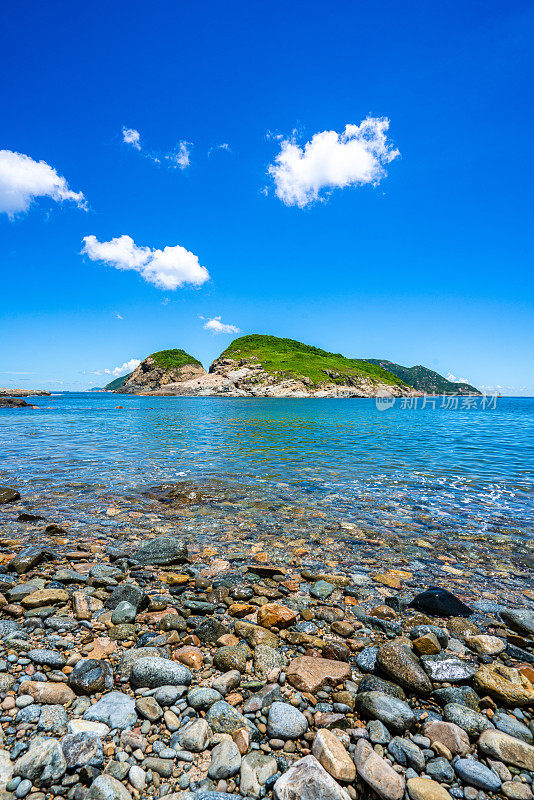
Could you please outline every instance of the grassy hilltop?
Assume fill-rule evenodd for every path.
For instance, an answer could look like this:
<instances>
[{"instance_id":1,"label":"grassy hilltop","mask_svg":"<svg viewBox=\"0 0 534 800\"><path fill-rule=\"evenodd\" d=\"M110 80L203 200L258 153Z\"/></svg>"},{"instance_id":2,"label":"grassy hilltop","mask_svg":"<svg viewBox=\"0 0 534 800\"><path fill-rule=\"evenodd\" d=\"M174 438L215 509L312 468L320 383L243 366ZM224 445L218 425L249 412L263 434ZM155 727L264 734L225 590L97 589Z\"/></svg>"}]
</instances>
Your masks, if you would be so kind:
<instances>
[{"instance_id":1,"label":"grassy hilltop","mask_svg":"<svg viewBox=\"0 0 534 800\"><path fill-rule=\"evenodd\" d=\"M314 386L326 382L340 384L348 383L346 378L367 379L375 383L382 383L390 385L405 385L404 381L381 367L364 360L347 358L340 354L335 354L291 339L265 335L248 335L234 340L223 352L219 358L244 359L257 359L266 372L294 378L308 378Z\"/></svg>"},{"instance_id":2,"label":"grassy hilltop","mask_svg":"<svg viewBox=\"0 0 534 800\"><path fill-rule=\"evenodd\" d=\"M201 362L182 349L170 349L156 352L147 357L151 359L160 367L166 370L177 369L186 365L191 364L202 366ZM123 376L116 378L104 387L105 390L116 390L121 388L129 378L132 372Z\"/></svg>"}]
</instances>

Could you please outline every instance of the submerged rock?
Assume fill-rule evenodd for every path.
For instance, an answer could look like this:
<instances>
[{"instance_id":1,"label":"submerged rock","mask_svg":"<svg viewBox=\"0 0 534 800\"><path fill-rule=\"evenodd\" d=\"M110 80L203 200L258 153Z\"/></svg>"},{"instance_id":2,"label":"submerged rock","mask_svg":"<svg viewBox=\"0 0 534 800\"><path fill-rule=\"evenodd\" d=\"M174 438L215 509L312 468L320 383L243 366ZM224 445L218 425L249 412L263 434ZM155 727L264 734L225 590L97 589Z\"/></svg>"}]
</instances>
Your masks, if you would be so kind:
<instances>
[{"instance_id":1,"label":"submerged rock","mask_svg":"<svg viewBox=\"0 0 534 800\"><path fill-rule=\"evenodd\" d=\"M466 617L470 616L475 612L453 594L447 590L439 587L431 587L416 596L409 605L418 611L435 616L448 617Z\"/></svg>"}]
</instances>

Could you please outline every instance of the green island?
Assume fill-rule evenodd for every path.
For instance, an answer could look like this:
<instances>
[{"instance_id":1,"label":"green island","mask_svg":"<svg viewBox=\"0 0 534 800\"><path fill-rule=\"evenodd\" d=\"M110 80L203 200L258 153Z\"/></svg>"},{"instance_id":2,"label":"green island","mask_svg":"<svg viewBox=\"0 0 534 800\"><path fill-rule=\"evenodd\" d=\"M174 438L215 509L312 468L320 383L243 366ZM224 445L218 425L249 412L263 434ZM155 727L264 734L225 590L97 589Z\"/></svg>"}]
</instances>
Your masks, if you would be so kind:
<instances>
[{"instance_id":1,"label":"green island","mask_svg":"<svg viewBox=\"0 0 534 800\"><path fill-rule=\"evenodd\" d=\"M325 383L345 384L350 378L367 379L375 383L383 383L391 385L406 385L403 380L379 366L362 359L353 359L287 338L255 334L237 338L221 354L220 359L256 359L267 373L280 375L280 377L306 378L314 385Z\"/></svg>"},{"instance_id":2,"label":"green island","mask_svg":"<svg viewBox=\"0 0 534 800\"><path fill-rule=\"evenodd\" d=\"M182 349L168 349L153 353L147 358L151 358L159 366L166 369L170 369L179 368L189 364L194 364L202 366L201 362Z\"/></svg>"}]
</instances>

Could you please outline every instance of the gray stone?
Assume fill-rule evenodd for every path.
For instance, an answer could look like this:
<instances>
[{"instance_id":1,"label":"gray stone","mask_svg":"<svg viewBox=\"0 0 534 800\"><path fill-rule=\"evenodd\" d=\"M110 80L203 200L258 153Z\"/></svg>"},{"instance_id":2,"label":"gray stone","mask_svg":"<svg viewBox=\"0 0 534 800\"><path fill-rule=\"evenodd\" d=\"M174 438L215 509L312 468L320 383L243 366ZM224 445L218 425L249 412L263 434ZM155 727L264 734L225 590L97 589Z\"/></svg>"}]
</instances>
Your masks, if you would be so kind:
<instances>
[{"instance_id":1,"label":"gray stone","mask_svg":"<svg viewBox=\"0 0 534 800\"><path fill-rule=\"evenodd\" d=\"M236 709L225 701L221 700L212 705L208 711L205 718L208 724L214 733L226 733L231 734L240 729L248 726L247 719Z\"/></svg>"},{"instance_id":2,"label":"gray stone","mask_svg":"<svg viewBox=\"0 0 534 800\"><path fill-rule=\"evenodd\" d=\"M167 659L156 657L142 657L133 662L130 673L130 683L136 688L144 687L155 688L165 685L190 685L192 678L190 670L183 664Z\"/></svg>"},{"instance_id":3,"label":"gray stone","mask_svg":"<svg viewBox=\"0 0 534 800\"><path fill-rule=\"evenodd\" d=\"M404 701L377 691L359 693L356 697L356 707L365 717L370 718L378 719L389 729L401 733L411 728L415 723L415 716L409 705Z\"/></svg>"},{"instance_id":4,"label":"gray stone","mask_svg":"<svg viewBox=\"0 0 534 800\"><path fill-rule=\"evenodd\" d=\"M336 587L332 584L324 580L317 580L310 588L310 594L314 597L321 600L326 600L333 592Z\"/></svg>"},{"instance_id":5,"label":"gray stone","mask_svg":"<svg viewBox=\"0 0 534 800\"><path fill-rule=\"evenodd\" d=\"M206 719L199 719L191 722L179 731L178 736L178 740L181 747L190 752L203 752L208 746L211 735L210 726Z\"/></svg>"},{"instance_id":6,"label":"gray stone","mask_svg":"<svg viewBox=\"0 0 534 800\"><path fill-rule=\"evenodd\" d=\"M432 689L431 683L419 660L412 650L399 639L379 645L377 655L377 666L396 682L411 691L421 694L429 694Z\"/></svg>"},{"instance_id":7,"label":"gray stone","mask_svg":"<svg viewBox=\"0 0 534 800\"><path fill-rule=\"evenodd\" d=\"M253 657L255 674L259 679L266 680L270 674L276 669L283 670L285 663L285 657L281 651L266 644L260 644L255 647Z\"/></svg>"},{"instance_id":8,"label":"gray stone","mask_svg":"<svg viewBox=\"0 0 534 800\"><path fill-rule=\"evenodd\" d=\"M391 734L380 720L371 720L367 726L370 741L374 744L387 745L391 740Z\"/></svg>"},{"instance_id":9,"label":"gray stone","mask_svg":"<svg viewBox=\"0 0 534 800\"><path fill-rule=\"evenodd\" d=\"M403 766L412 768L421 773L425 767L425 759L423 753L416 744L408 739L398 737L394 737L388 745L388 751L393 757L397 763Z\"/></svg>"},{"instance_id":10,"label":"gray stone","mask_svg":"<svg viewBox=\"0 0 534 800\"><path fill-rule=\"evenodd\" d=\"M492 718L492 721L497 729L509 735L522 740L528 744L532 745L534 738L530 729L525 725L512 716L501 712L496 712Z\"/></svg>"},{"instance_id":11,"label":"gray stone","mask_svg":"<svg viewBox=\"0 0 534 800\"><path fill-rule=\"evenodd\" d=\"M473 677L477 669L476 665L472 663L464 661L456 656L448 653L439 653L441 654L422 656L421 661L425 670L433 682L450 682L452 683L466 681Z\"/></svg>"},{"instance_id":12,"label":"gray stone","mask_svg":"<svg viewBox=\"0 0 534 800\"><path fill-rule=\"evenodd\" d=\"M128 774L128 779L130 783L133 787L139 791L141 791L145 788L146 780L146 772L139 766L134 764L130 768Z\"/></svg>"},{"instance_id":13,"label":"gray stone","mask_svg":"<svg viewBox=\"0 0 534 800\"><path fill-rule=\"evenodd\" d=\"M503 620L511 627L523 633L534 634L534 611L526 608L514 609L509 608L501 610L500 614Z\"/></svg>"},{"instance_id":14,"label":"gray stone","mask_svg":"<svg viewBox=\"0 0 534 800\"><path fill-rule=\"evenodd\" d=\"M213 780L225 779L234 776L239 772L241 764L241 754L236 744L231 739L225 739L213 748L211 762L208 769L208 776Z\"/></svg>"},{"instance_id":15,"label":"gray stone","mask_svg":"<svg viewBox=\"0 0 534 800\"><path fill-rule=\"evenodd\" d=\"M283 701L284 699L282 693L278 684L268 684L254 694L244 703L243 710L243 714L254 713L260 710L268 708L274 701Z\"/></svg>"},{"instance_id":16,"label":"gray stone","mask_svg":"<svg viewBox=\"0 0 534 800\"><path fill-rule=\"evenodd\" d=\"M356 658L356 664L359 670L364 673L372 673L376 670L378 647L367 647L360 651Z\"/></svg>"},{"instance_id":17,"label":"gray stone","mask_svg":"<svg viewBox=\"0 0 534 800\"><path fill-rule=\"evenodd\" d=\"M464 705L452 702L445 705L443 715L445 720L456 724L467 732L470 737L478 737L483 731L494 727L487 716Z\"/></svg>"},{"instance_id":18,"label":"gray stone","mask_svg":"<svg viewBox=\"0 0 534 800\"><path fill-rule=\"evenodd\" d=\"M14 766L8 751L0 749L0 792L5 789L13 774L13 766Z\"/></svg>"},{"instance_id":19,"label":"gray stone","mask_svg":"<svg viewBox=\"0 0 534 800\"><path fill-rule=\"evenodd\" d=\"M187 561L188 555L187 547L184 540L168 536L161 536L150 541L143 545L134 555L135 560L144 565L168 565L180 563Z\"/></svg>"},{"instance_id":20,"label":"gray stone","mask_svg":"<svg viewBox=\"0 0 534 800\"><path fill-rule=\"evenodd\" d=\"M224 699L221 693L209 687L198 686L190 689L187 694L187 703L193 708L197 710L208 710L214 703Z\"/></svg>"},{"instance_id":21,"label":"gray stone","mask_svg":"<svg viewBox=\"0 0 534 800\"><path fill-rule=\"evenodd\" d=\"M404 794L405 786L403 778L394 770L387 760L383 759L371 746L365 739L359 739L356 745L354 760L358 774L366 784L384 800L401 800Z\"/></svg>"},{"instance_id":22,"label":"gray stone","mask_svg":"<svg viewBox=\"0 0 534 800\"><path fill-rule=\"evenodd\" d=\"M42 705L39 718L38 729L48 733L59 735L65 734L68 720L65 708L61 705Z\"/></svg>"},{"instance_id":23,"label":"gray stone","mask_svg":"<svg viewBox=\"0 0 534 800\"><path fill-rule=\"evenodd\" d=\"M270 738L275 739L298 739L308 730L308 723L305 716L297 709L293 706L283 702L273 702L269 709L267 728L267 733Z\"/></svg>"},{"instance_id":24,"label":"gray stone","mask_svg":"<svg viewBox=\"0 0 534 800\"><path fill-rule=\"evenodd\" d=\"M349 800L349 795L327 772L313 755L308 755L294 763L275 783L273 789L275 800L323 800Z\"/></svg>"},{"instance_id":25,"label":"gray stone","mask_svg":"<svg viewBox=\"0 0 534 800\"><path fill-rule=\"evenodd\" d=\"M231 670L216 678L212 683L212 689L213 689L221 693L221 695L225 696L240 685L241 679L241 674L236 670Z\"/></svg>"},{"instance_id":26,"label":"gray stone","mask_svg":"<svg viewBox=\"0 0 534 800\"><path fill-rule=\"evenodd\" d=\"M132 800L131 795L127 789L123 785L120 781L108 774L104 774L99 776L94 780L85 796L84 800Z\"/></svg>"},{"instance_id":27,"label":"gray stone","mask_svg":"<svg viewBox=\"0 0 534 800\"><path fill-rule=\"evenodd\" d=\"M66 762L68 770L77 770L84 766L89 766L100 768L103 764L104 758L102 744L100 739L95 733L81 732L74 734L67 734L61 741L61 745Z\"/></svg>"},{"instance_id":28,"label":"gray stone","mask_svg":"<svg viewBox=\"0 0 534 800\"><path fill-rule=\"evenodd\" d=\"M115 625L134 622L136 617L137 611L136 607L126 600L122 600L118 604L112 612L111 622Z\"/></svg>"},{"instance_id":29,"label":"gray stone","mask_svg":"<svg viewBox=\"0 0 534 800\"><path fill-rule=\"evenodd\" d=\"M36 664L50 667L54 669L62 669L66 664L66 660L62 654L56 650L44 649L33 649L28 651L27 655Z\"/></svg>"},{"instance_id":30,"label":"gray stone","mask_svg":"<svg viewBox=\"0 0 534 800\"><path fill-rule=\"evenodd\" d=\"M114 588L111 594L105 603L105 608L113 610L122 602L127 602L137 609L146 601L146 595L142 589L136 584L130 581L124 581Z\"/></svg>"},{"instance_id":31,"label":"gray stone","mask_svg":"<svg viewBox=\"0 0 534 800\"><path fill-rule=\"evenodd\" d=\"M240 776L240 790L244 795L259 798L261 791L267 780L276 774L278 769L275 757L253 750L245 755L241 761Z\"/></svg>"},{"instance_id":32,"label":"gray stone","mask_svg":"<svg viewBox=\"0 0 534 800\"><path fill-rule=\"evenodd\" d=\"M471 786L485 791L494 792L499 790L501 786L501 780L494 772L477 760L468 758L459 758L454 761L453 766L456 773L460 779Z\"/></svg>"},{"instance_id":33,"label":"gray stone","mask_svg":"<svg viewBox=\"0 0 534 800\"><path fill-rule=\"evenodd\" d=\"M157 702L162 706L171 706L187 691L187 687L183 686L165 686L158 687L154 695Z\"/></svg>"},{"instance_id":34,"label":"gray stone","mask_svg":"<svg viewBox=\"0 0 534 800\"><path fill-rule=\"evenodd\" d=\"M426 763L425 772L428 774L430 778L442 783L452 783L455 774L453 768L447 759L443 757L432 759Z\"/></svg>"},{"instance_id":35,"label":"gray stone","mask_svg":"<svg viewBox=\"0 0 534 800\"><path fill-rule=\"evenodd\" d=\"M14 775L18 775L31 781L33 785L40 787L58 783L67 770L66 761L60 743L55 739L36 739L30 746L29 750L17 759L14 766Z\"/></svg>"},{"instance_id":36,"label":"gray stone","mask_svg":"<svg viewBox=\"0 0 534 800\"><path fill-rule=\"evenodd\" d=\"M151 657L168 658L167 652L163 648L157 647L146 647L130 649L123 653L118 669L119 675L124 678L129 678L130 676L132 666L134 662L143 657Z\"/></svg>"},{"instance_id":37,"label":"gray stone","mask_svg":"<svg viewBox=\"0 0 534 800\"><path fill-rule=\"evenodd\" d=\"M454 686L441 688L434 691L431 696L443 707L449 703L457 703L469 707L475 711L479 711L479 697L471 687L465 686Z\"/></svg>"},{"instance_id":38,"label":"gray stone","mask_svg":"<svg viewBox=\"0 0 534 800\"><path fill-rule=\"evenodd\" d=\"M103 696L95 705L94 703L83 715L83 719L86 720L104 723L112 729L124 729L132 726L136 723L137 716L135 712L135 704L134 699L125 694L117 691L113 691Z\"/></svg>"}]
</instances>

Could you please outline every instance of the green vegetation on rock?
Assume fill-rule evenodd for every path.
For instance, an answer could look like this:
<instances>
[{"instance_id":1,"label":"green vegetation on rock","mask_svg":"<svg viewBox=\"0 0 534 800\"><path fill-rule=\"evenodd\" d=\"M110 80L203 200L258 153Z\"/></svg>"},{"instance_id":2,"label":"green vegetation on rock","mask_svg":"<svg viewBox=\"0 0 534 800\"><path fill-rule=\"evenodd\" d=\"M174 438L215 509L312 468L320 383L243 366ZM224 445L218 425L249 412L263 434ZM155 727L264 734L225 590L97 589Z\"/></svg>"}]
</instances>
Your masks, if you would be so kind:
<instances>
[{"instance_id":1,"label":"green vegetation on rock","mask_svg":"<svg viewBox=\"0 0 534 800\"><path fill-rule=\"evenodd\" d=\"M189 364L194 364L202 366L201 362L181 349L170 349L156 352L148 356L153 359L157 365L167 369L179 368Z\"/></svg>"},{"instance_id":2,"label":"green vegetation on rock","mask_svg":"<svg viewBox=\"0 0 534 800\"><path fill-rule=\"evenodd\" d=\"M369 363L380 366L397 376L402 380L419 391L429 394L446 395L467 395L472 394L479 395L480 391L474 387L466 383L458 383L450 381L436 372L430 369L420 365L408 368L384 359L368 359Z\"/></svg>"},{"instance_id":3,"label":"green vegetation on rock","mask_svg":"<svg viewBox=\"0 0 534 800\"><path fill-rule=\"evenodd\" d=\"M109 383L104 387L104 390L108 390L110 391L115 390L121 388L129 377L131 373L119 377L115 379Z\"/></svg>"},{"instance_id":4,"label":"green vegetation on rock","mask_svg":"<svg viewBox=\"0 0 534 800\"><path fill-rule=\"evenodd\" d=\"M346 384L350 379L363 380L391 385L405 385L404 381L388 371L365 360L347 358L340 354L336 354L290 339L264 335L248 335L234 340L219 357L237 360L246 359L257 360L266 372L283 377L306 378L314 385L325 383Z\"/></svg>"}]
</instances>

